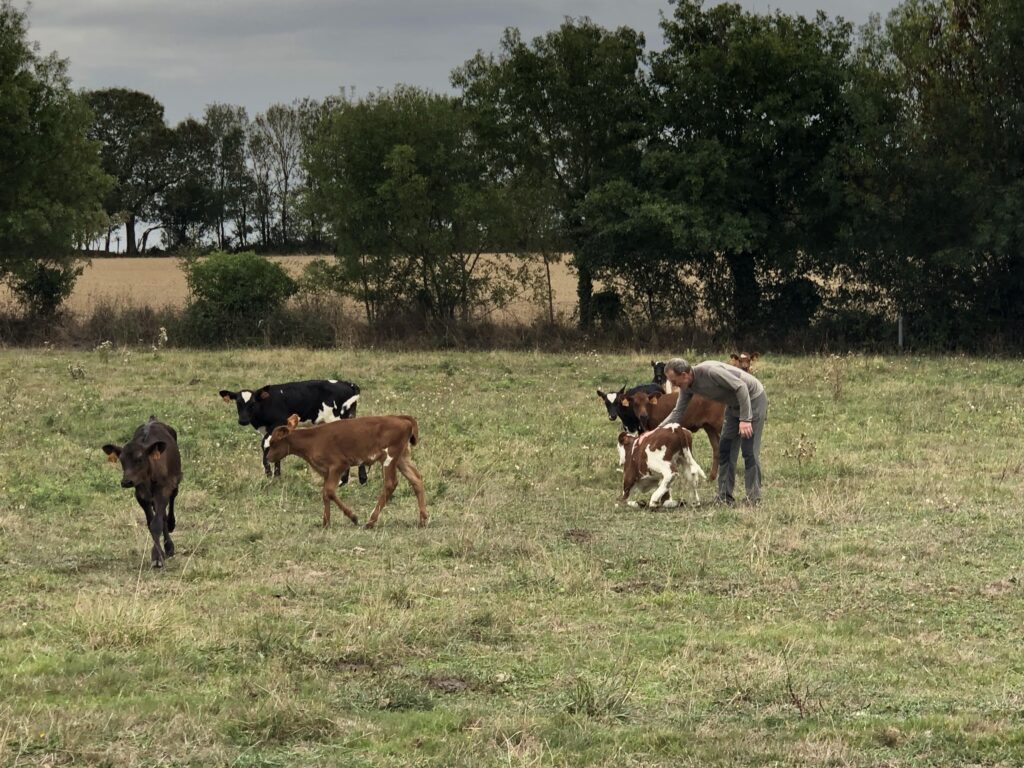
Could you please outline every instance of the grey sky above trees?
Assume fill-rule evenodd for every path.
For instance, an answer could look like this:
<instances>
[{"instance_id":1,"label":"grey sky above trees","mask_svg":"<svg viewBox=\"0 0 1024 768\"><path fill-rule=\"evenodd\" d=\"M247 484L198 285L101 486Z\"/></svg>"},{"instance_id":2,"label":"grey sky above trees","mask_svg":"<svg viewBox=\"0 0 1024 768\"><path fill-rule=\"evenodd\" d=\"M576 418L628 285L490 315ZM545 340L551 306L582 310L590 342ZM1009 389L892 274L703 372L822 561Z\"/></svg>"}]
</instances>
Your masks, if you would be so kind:
<instances>
[{"instance_id":1,"label":"grey sky above trees","mask_svg":"<svg viewBox=\"0 0 1024 768\"><path fill-rule=\"evenodd\" d=\"M30 38L38 40L44 52L55 50L70 60L70 73L76 88L130 87L151 94L166 106L168 120L175 122L191 114L199 118L207 103L224 102L245 106L251 117L274 103L306 96L321 98L353 85L357 96L401 82L437 90L449 90L449 73L479 50L495 50L504 27L518 26L526 39L556 28L565 16L588 16L605 27L628 25L645 33L649 47L661 48L660 12L669 13L668 0L305 0L111 0L33 0L30 11ZM819 7L831 16L840 15L859 25L873 13L888 14L897 0L740 0L745 9L761 12L775 10L812 15Z\"/></svg>"}]
</instances>

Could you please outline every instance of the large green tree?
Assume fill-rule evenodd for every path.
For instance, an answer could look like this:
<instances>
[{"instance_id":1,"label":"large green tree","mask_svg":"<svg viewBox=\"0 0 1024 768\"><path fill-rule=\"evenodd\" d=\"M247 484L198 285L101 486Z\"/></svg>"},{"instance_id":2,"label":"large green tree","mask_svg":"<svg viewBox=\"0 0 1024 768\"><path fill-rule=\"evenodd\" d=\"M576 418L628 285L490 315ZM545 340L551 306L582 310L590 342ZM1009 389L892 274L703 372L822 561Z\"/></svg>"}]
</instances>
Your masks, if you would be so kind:
<instances>
[{"instance_id":1,"label":"large green tree","mask_svg":"<svg viewBox=\"0 0 1024 768\"><path fill-rule=\"evenodd\" d=\"M89 92L88 99L94 114L90 136L100 142L104 170L116 180L105 203L108 214L115 220L122 219L126 228L126 250L128 255L137 255L136 223L152 216L160 196L174 181L174 166L171 158L174 136L165 123L163 106L149 94L124 88L111 88Z\"/></svg>"},{"instance_id":2,"label":"large green tree","mask_svg":"<svg viewBox=\"0 0 1024 768\"><path fill-rule=\"evenodd\" d=\"M29 40L26 14L7 0L0 0L0 195L0 278L5 279L32 308L43 313L52 312L69 292L75 276L74 246L87 242L105 222L102 203L109 181L100 166L97 144L86 138L91 116L86 102L71 89L66 62L55 55L41 56Z\"/></svg>"},{"instance_id":3,"label":"large green tree","mask_svg":"<svg viewBox=\"0 0 1024 768\"><path fill-rule=\"evenodd\" d=\"M336 281L363 304L369 322L374 323L393 313L407 314L414 309L439 326L506 302L520 277L510 260L490 259L484 255L498 246L505 233L507 197L502 189L490 182L479 154L470 150L466 114L454 99L408 87L399 87L359 102L339 105L323 123L307 157L307 170L312 180L310 202L327 223L337 243L340 271Z\"/></svg>"},{"instance_id":4,"label":"large green tree","mask_svg":"<svg viewBox=\"0 0 1024 768\"><path fill-rule=\"evenodd\" d=\"M732 332L742 337L760 331L767 285L772 285L776 293L807 288L800 276L817 265L813 257L828 250L841 212L840 167L853 122L847 100L852 28L842 21L831 21L821 14L814 20L777 13L762 15L747 13L737 4L725 3L707 8L698 0L678 0L672 17L664 21L665 49L653 57L652 72L661 97L663 130L648 162L657 174L656 183L669 199L680 206L691 230L685 244L708 265L705 284L713 286L722 268L728 268L730 289L725 297L709 297Z\"/></svg>"},{"instance_id":5,"label":"large green tree","mask_svg":"<svg viewBox=\"0 0 1024 768\"><path fill-rule=\"evenodd\" d=\"M190 118L181 122L171 133L170 150L167 157L167 172L172 181L162 192L154 209L154 215L163 227L165 245L172 250L202 245L206 235L217 227L219 210L217 196L217 141L206 124Z\"/></svg>"},{"instance_id":6,"label":"large green tree","mask_svg":"<svg viewBox=\"0 0 1024 768\"><path fill-rule=\"evenodd\" d=\"M558 29L527 43L515 28L506 29L497 55L480 53L453 73L452 80L462 91L480 147L498 177L524 175L542 177L545 189L557 191L554 210L561 240L572 248L577 271L581 325L589 326L593 271L585 256L585 233L580 208L589 193L602 184L630 172L638 161L643 139L649 134L649 91L644 72L644 35L625 27L610 32L587 19L566 20Z\"/></svg>"},{"instance_id":7,"label":"large green tree","mask_svg":"<svg viewBox=\"0 0 1024 768\"><path fill-rule=\"evenodd\" d=\"M899 311L909 317L911 341L970 347L997 337L1017 345L1024 329L1024 79L1020 76L1024 50L1024 5L1014 0L907 0L891 14L884 29L871 33L860 75L868 82L885 129L867 135L856 189L862 222L851 232L853 263L865 280L884 287Z\"/></svg>"}]
</instances>

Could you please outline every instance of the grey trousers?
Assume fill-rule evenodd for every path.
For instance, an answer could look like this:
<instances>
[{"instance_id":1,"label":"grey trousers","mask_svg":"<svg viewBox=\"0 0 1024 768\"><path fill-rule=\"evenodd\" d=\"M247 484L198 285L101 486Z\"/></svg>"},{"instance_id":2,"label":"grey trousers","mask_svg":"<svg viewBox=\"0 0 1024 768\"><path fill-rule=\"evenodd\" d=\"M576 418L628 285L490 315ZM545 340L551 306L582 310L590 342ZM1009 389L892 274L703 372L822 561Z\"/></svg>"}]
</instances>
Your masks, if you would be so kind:
<instances>
[{"instance_id":1,"label":"grey trousers","mask_svg":"<svg viewBox=\"0 0 1024 768\"><path fill-rule=\"evenodd\" d=\"M733 491L738 460L741 450L744 460L744 481L747 500L755 503L760 500L762 472L759 456L762 436L767 415L768 401L766 394L751 402L753 435L749 438L739 438L739 410L731 407L727 408L719 447L718 499L728 502L734 502Z\"/></svg>"}]
</instances>

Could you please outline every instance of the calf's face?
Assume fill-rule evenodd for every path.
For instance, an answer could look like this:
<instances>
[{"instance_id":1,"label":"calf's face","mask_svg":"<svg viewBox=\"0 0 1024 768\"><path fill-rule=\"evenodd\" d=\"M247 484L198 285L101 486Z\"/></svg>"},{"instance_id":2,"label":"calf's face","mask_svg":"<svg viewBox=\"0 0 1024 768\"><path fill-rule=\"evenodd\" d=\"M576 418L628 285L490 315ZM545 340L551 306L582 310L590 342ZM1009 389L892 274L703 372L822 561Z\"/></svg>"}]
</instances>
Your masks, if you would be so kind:
<instances>
[{"instance_id":1,"label":"calf's face","mask_svg":"<svg viewBox=\"0 0 1024 768\"><path fill-rule=\"evenodd\" d=\"M225 402L235 402L238 413L238 420L240 425L248 425L252 423L262 404L271 397L268 390L262 389L256 391L244 390L237 392L222 389L219 394Z\"/></svg>"},{"instance_id":2,"label":"calf's face","mask_svg":"<svg viewBox=\"0 0 1024 768\"><path fill-rule=\"evenodd\" d=\"M298 415L292 414L287 421L287 425L277 427L263 439L263 447L266 453L267 460L271 462L275 462L279 461L289 454L289 448L286 438L297 425L299 421Z\"/></svg>"},{"instance_id":3,"label":"calf's face","mask_svg":"<svg viewBox=\"0 0 1024 768\"><path fill-rule=\"evenodd\" d=\"M655 394L649 395L641 391L630 397L622 400L623 405L631 409L639 422L642 430L646 431L651 428L651 413L652 409L658 402L659 396Z\"/></svg>"},{"instance_id":4,"label":"calf's face","mask_svg":"<svg viewBox=\"0 0 1024 768\"><path fill-rule=\"evenodd\" d=\"M735 366L748 373L750 373L753 362L757 357L756 353L752 354L743 352L741 353L734 353L730 355L730 363Z\"/></svg>"},{"instance_id":5,"label":"calf's face","mask_svg":"<svg viewBox=\"0 0 1024 768\"><path fill-rule=\"evenodd\" d=\"M112 464L120 461L123 473L121 483L122 487L127 488L149 485L152 476L150 464L154 461L159 460L166 448L166 443L159 441L145 446L136 439L122 446L110 444L103 445L103 449Z\"/></svg>"},{"instance_id":6,"label":"calf's face","mask_svg":"<svg viewBox=\"0 0 1024 768\"><path fill-rule=\"evenodd\" d=\"M609 420L614 421L619 417L619 403L625 395L625 386L617 392L606 393L598 388L597 394L604 404L606 408Z\"/></svg>"}]
</instances>

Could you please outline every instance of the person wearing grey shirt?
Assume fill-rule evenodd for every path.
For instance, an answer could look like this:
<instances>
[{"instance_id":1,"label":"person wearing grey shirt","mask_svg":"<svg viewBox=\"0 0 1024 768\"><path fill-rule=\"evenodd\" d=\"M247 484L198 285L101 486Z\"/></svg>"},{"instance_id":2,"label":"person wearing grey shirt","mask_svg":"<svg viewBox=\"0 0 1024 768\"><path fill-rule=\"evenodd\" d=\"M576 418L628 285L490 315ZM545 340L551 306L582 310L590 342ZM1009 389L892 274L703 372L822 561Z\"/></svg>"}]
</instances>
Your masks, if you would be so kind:
<instances>
[{"instance_id":1,"label":"person wearing grey shirt","mask_svg":"<svg viewBox=\"0 0 1024 768\"><path fill-rule=\"evenodd\" d=\"M747 501L751 504L759 503L761 496L761 466L759 458L761 438L767 414L768 400L764 387L758 379L734 366L716 361L706 361L692 366L684 359L676 358L667 362L665 368L666 377L680 392L674 409L659 426L682 422L682 416L692 396L698 394L726 405L725 419L719 447L719 469L717 502L735 504L733 494L737 461L741 450L744 460L744 481ZM641 443L651 432L640 437Z\"/></svg>"}]
</instances>

